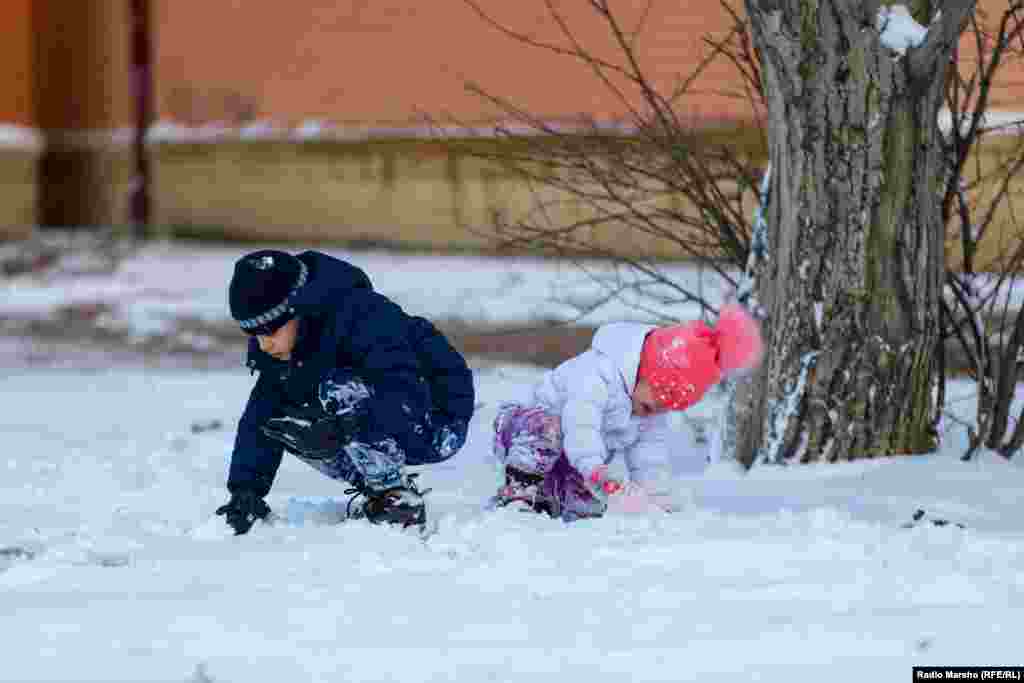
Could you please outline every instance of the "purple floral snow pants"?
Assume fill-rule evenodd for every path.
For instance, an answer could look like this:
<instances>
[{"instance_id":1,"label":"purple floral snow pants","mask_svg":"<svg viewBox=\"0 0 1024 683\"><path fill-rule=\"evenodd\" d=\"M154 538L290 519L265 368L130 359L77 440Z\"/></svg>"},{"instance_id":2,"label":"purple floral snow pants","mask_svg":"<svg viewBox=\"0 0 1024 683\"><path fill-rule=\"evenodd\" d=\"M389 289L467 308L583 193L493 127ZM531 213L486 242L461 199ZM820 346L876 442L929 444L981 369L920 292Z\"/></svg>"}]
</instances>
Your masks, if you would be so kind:
<instances>
[{"instance_id":1,"label":"purple floral snow pants","mask_svg":"<svg viewBox=\"0 0 1024 683\"><path fill-rule=\"evenodd\" d=\"M494 455L504 465L527 473L545 475L541 487L544 495L559 500L562 518L568 521L585 517L601 516L607 507L587 490L582 476L569 462L563 449L560 417L547 412L543 408L512 403L505 403L500 406L494 422L495 436L493 446Z\"/></svg>"}]
</instances>

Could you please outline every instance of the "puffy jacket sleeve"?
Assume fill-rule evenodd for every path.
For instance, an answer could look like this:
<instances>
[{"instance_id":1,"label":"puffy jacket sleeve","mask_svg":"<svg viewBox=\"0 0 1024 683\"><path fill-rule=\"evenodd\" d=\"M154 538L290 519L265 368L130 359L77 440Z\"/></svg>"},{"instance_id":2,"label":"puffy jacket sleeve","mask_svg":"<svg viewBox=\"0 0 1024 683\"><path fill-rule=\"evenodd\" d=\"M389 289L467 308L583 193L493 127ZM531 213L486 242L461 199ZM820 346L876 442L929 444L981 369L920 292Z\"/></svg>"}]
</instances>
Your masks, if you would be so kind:
<instances>
[{"instance_id":1,"label":"puffy jacket sleeve","mask_svg":"<svg viewBox=\"0 0 1024 683\"><path fill-rule=\"evenodd\" d=\"M413 416L423 415L430 411L429 391L421 376L419 361L409 342L406 332L408 317L399 306L384 296L369 290L360 290L352 293L346 309L348 314L337 319L338 330L333 331L339 343L347 346L359 370L373 386L374 396L370 408L372 419L367 437L373 441L393 436L408 456L417 457L410 450L423 449L421 456L426 457L429 444L424 436L413 433Z\"/></svg>"},{"instance_id":2,"label":"puffy jacket sleeve","mask_svg":"<svg viewBox=\"0 0 1024 683\"><path fill-rule=\"evenodd\" d=\"M261 372L252 390L240 420L230 464L227 487L230 492L251 491L265 497L269 492L282 459L283 448L264 435L259 428L270 418L275 416L277 405L274 393L270 389L270 378Z\"/></svg>"},{"instance_id":3,"label":"puffy jacket sleeve","mask_svg":"<svg viewBox=\"0 0 1024 683\"><path fill-rule=\"evenodd\" d=\"M570 464L585 476L594 468L608 462L609 454L602 435L603 413L609 401L609 388L596 369L586 367L594 364L585 357L576 357L562 379L567 398L561 416L564 449Z\"/></svg>"},{"instance_id":4,"label":"puffy jacket sleeve","mask_svg":"<svg viewBox=\"0 0 1024 683\"><path fill-rule=\"evenodd\" d=\"M456 420L469 421L473 415L475 403L475 392L472 373L462 355L453 347L445 336L427 319L420 317L413 317L411 322L412 328L411 339L422 365L421 369L426 375L431 390L432 411L442 416L447 423Z\"/></svg>"},{"instance_id":5,"label":"puffy jacket sleeve","mask_svg":"<svg viewBox=\"0 0 1024 683\"><path fill-rule=\"evenodd\" d=\"M670 443L673 434L669 415L664 413L641 420L639 438L625 453L625 463L630 476L630 480L639 484L652 493L660 492L668 486L671 478Z\"/></svg>"}]
</instances>

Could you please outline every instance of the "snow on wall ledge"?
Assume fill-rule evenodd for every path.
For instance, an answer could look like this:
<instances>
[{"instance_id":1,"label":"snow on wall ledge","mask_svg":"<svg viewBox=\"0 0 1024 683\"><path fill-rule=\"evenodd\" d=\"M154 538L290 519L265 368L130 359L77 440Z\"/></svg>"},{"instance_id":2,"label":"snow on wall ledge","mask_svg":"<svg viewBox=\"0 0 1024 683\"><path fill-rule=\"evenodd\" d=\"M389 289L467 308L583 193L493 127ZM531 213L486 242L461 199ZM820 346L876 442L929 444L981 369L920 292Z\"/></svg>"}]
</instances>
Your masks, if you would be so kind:
<instances>
[{"instance_id":1,"label":"snow on wall ledge","mask_svg":"<svg viewBox=\"0 0 1024 683\"><path fill-rule=\"evenodd\" d=\"M33 151L41 151L43 144L42 136L34 129L29 127L12 124L0 124L0 149L23 149Z\"/></svg>"},{"instance_id":2,"label":"snow on wall ledge","mask_svg":"<svg viewBox=\"0 0 1024 683\"><path fill-rule=\"evenodd\" d=\"M215 121L197 125L188 125L169 120L162 120L153 124L147 132L146 139L149 144L186 144L228 142L293 141L363 141L394 138L435 139L462 137L496 137L500 135L535 135L537 130L513 123L505 123L460 127L427 126L339 125L327 120L312 119L290 126L271 120L257 121L241 126ZM41 151L45 145L45 133L34 127L0 123L0 149L7 148ZM886 20L882 18L886 7L880 10L878 25L884 42L891 48L902 54L908 46L919 44L912 31L894 29L893 16L900 17L895 7ZM1024 129L1024 111L992 110L985 113L984 127L987 131L1020 134ZM77 137L87 136L89 146L129 146L134 141L134 127L117 128L81 132ZM608 121L595 124L601 130L628 135L635 132L635 127L627 122ZM589 125L566 123L551 123L552 129L567 132L591 129ZM939 112L939 129L947 131L953 123L950 112L944 109ZM730 124L743 125L743 121L704 121L709 126ZM62 140L74 134L66 131L54 131Z\"/></svg>"}]
</instances>

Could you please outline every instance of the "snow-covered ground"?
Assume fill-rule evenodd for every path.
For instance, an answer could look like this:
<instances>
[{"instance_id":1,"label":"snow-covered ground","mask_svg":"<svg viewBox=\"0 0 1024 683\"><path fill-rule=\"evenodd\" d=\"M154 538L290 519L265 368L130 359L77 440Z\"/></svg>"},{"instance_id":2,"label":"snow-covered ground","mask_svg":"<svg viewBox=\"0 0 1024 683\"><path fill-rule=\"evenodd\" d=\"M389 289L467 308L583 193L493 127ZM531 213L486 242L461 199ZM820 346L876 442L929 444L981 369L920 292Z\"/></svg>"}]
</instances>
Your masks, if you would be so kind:
<instances>
[{"instance_id":1,"label":"snow-covered ground","mask_svg":"<svg viewBox=\"0 0 1024 683\"><path fill-rule=\"evenodd\" d=\"M246 372L14 371L0 380L0 430L5 436L0 503L0 681L661 681L848 681L908 679L911 665L1019 664L1019 617L1024 604L1024 528L1018 500L1024 477L1021 466L989 458L962 463L963 432L953 429L942 454L786 470L760 468L742 476L723 463L701 473L704 448L682 429L678 448L680 493L687 505L676 515L616 510L603 519L571 524L512 511L484 512L480 506L495 487L489 428L498 400L521 396L540 370L515 366L477 367L480 406L465 450L443 465L420 468L438 531L424 542L408 532L356 522L333 524L344 501L343 487L288 457L268 500L284 520L235 538L212 512L225 498L223 483L237 414L252 382ZM957 383L951 405L969 411L968 387ZM928 511L918 526L904 528L918 508ZM715 411L712 398L699 408Z\"/></svg>"},{"instance_id":2,"label":"snow-covered ground","mask_svg":"<svg viewBox=\"0 0 1024 683\"><path fill-rule=\"evenodd\" d=\"M226 499L223 485L237 417L253 380L244 369L159 371L116 367L100 371L11 368L0 371L0 428L5 446L0 464L0 681L531 681L883 681L908 679L913 665L1019 664L1019 615L1024 603L1024 522L1018 501L1024 467L988 455L964 464L964 427L948 418L943 451L927 456L739 473L723 462L704 470L705 444L681 421L676 456L681 512L671 515L616 506L604 519L568 524L519 512L482 510L498 479L490 455L490 425L499 400L522 398L541 369L473 360L480 403L466 447L450 462L420 469L437 532L424 541L405 531L340 520L345 488L287 457L269 500L282 519L236 539L213 510ZM69 302L113 301L139 329L166 316L196 315L226 320L225 284L240 250L163 245L147 249L113 277L4 280L0 314L46 315ZM385 292L419 314L515 324L565 314L551 293L580 273L540 262L363 253L352 256ZM948 408L963 419L972 416L971 385L953 381ZM693 408L697 418L712 418L720 407L715 395ZM603 312L607 317L638 317L629 307ZM918 508L925 518L907 527Z\"/></svg>"},{"instance_id":3,"label":"snow-covered ground","mask_svg":"<svg viewBox=\"0 0 1024 683\"><path fill-rule=\"evenodd\" d=\"M697 304L681 302L679 292L655 285L644 285L636 275L606 263L576 263L518 257L458 256L322 248L327 253L346 259L365 270L377 289L414 313L436 319L460 321L473 325L494 326L565 322L596 324L616 320L656 321L689 319L701 314ZM117 308L110 315L109 325L124 325L140 336L166 329L175 318L187 317L214 322L229 321L227 290L235 259L256 247L207 245L178 242L148 243L126 259L115 273L75 274L74 257L61 268L0 279L0 316L47 316L62 307L108 303ZM689 262L665 263L659 268L675 285L716 305L732 290L716 272ZM1024 304L1024 284L1013 280L1002 285L999 300L1012 308ZM627 282L641 283L645 296L625 287L620 296L594 309L594 303L605 300ZM993 277L981 275L977 286L987 293L992 287ZM282 246L276 248L297 252L302 247Z\"/></svg>"},{"instance_id":4,"label":"snow-covered ground","mask_svg":"<svg viewBox=\"0 0 1024 683\"><path fill-rule=\"evenodd\" d=\"M325 252L351 261L365 270L377 289L410 311L436 319L458 320L480 325L533 324L540 322L577 320L581 309L605 297L626 275L605 264L576 265L547 260L513 257L445 256L323 248ZM0 315L45 315L62 306L110 302L119 306L118 316L139 334L160 329L176 316L187 315L210 321L228 320L227 289L235 260L254 247L234 246L221 247L172 242L147 244L126 260L116 273L69 277L63 271L73 270L74 265L41 278L33 273L0 280ZM714 301L720 300L720 279L687 263L665 265L664 270L680 283ZM628 319L651 319L652 313L627 293L626 299L609 304L582 319L589 323ZM683 319L700 314L694 304L660 305L658 313ZM294 252L302 250L294 246L278 246Z\"/></svg>"}]
</instances>

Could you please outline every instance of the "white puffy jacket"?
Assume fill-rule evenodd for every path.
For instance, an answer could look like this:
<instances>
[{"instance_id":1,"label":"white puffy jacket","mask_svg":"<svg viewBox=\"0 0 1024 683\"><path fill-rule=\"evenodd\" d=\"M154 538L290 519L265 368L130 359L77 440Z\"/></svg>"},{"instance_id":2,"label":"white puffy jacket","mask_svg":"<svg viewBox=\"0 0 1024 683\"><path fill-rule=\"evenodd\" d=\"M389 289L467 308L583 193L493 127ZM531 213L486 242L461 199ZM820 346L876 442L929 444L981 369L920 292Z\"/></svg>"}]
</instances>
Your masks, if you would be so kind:
<instances>
[{"instance_id":1,"label":"white puffy jacket","mask_svg":"<svg viewBox=\"0 0 1024 683\"><path fill-rule=\"evenodd\" d=\"M586 476L594 467L607 463L622 453L631 480L651 490L667 482L670 472L669 453L670 425L668 413L642 418L632 416L632 394L644 339L653 326L634 323L611 323L600 327L593 338L590 349L547 372L534 389L534 400L549 412L560 416L566 455L573 466Z\"/></svg>"}]
</instances>

